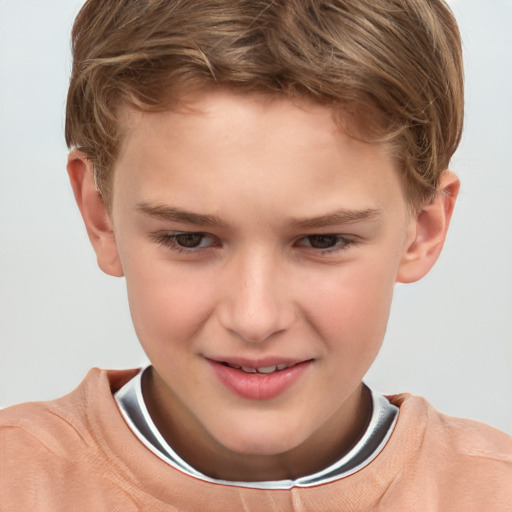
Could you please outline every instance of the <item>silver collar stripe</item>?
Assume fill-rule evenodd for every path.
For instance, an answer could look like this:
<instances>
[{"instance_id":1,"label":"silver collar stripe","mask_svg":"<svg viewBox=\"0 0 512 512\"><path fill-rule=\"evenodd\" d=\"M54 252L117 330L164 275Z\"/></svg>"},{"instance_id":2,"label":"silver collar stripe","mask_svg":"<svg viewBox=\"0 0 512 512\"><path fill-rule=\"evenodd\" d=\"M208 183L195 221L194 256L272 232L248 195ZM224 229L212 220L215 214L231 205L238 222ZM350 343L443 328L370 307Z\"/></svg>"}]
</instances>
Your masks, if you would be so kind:
<instances>
[{"instance_id":1,"label":"silver collar stripe","mask_svg":"<svg viewBox=\"0 0 512 512\"><path fill-rule=\"evenodd\" d=\"M264 489L290 489L294 487L307 487L316 486L346 477L360 470L374 460L384 447L392 433L398 418L399 409L393 405L383 396L370 390L372 398L372 415L368 426L364 434L352 449L337 461L319 472L292 480L266 481L251 482L219 480L208 476L196 470L181 458L166 441L155 426L147 409L142 392L142 375L149 367L142 370L119 390L115 394L115 399L124 419L130 428L142 443L158 457L175 468L193 477L212 483L249 488Z\"/></svg>"}]
</instances>

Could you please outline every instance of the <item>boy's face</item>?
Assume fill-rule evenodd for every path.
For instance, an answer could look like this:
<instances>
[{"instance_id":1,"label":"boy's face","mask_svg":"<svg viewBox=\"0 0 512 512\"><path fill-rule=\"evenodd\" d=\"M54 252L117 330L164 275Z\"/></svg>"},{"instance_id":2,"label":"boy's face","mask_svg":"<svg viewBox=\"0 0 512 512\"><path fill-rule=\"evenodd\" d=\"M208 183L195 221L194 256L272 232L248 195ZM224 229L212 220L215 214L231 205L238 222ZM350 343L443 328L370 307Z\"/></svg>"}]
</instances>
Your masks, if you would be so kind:
<instances>
[{"instance_id":1,"label":"boy's face","mask_svg":"<svg viewBox=\"0 0 512 512\"><path fill-rule=\"evenodd\" d=\"M415 237L415 228L394 163L382 147L355 141L338 131L327 108L305 103L299 106L284 98L269 100L212 91L193 103L193 111L143 114L128 111L128 130L114 171L112 221L119 257L126 280L135 330L156 372L146 390L150 404L191 443L209 450L273 456L308 447L317 450L361 421L361 380L376 356L384 336L393 290L404 254Z\"/></svg>"}]
</instances>

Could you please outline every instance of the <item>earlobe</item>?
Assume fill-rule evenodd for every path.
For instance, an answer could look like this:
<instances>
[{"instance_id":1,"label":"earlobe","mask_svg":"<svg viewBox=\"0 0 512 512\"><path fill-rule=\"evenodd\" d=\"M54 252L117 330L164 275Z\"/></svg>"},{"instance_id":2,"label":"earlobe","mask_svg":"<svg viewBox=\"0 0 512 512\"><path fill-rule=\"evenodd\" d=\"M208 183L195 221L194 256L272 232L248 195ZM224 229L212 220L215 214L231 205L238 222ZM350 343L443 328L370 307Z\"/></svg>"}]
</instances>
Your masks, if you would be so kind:
<instances>
[{"instance_id":1,"label":"earlobe","mask_svg":"<svg viewBox=\"0 0 512 512\"><path fill-rule=\"evenodd\" d=\"M417 281L426 275L436 262L442 250L460 186L457 176L453 172L447 171L442 175L437 193L430 203L424 206L413 221L412 231L412 239L408 243L398 270L397 282L407 283Z\"/></svg>"},{"instance_id":2,"label":"earlobe","mask_svg":"<svg viewBox=\"0 0 512 512\"><path fill-rule=\"evenodd\" d=\"M68 156L67 170L76 201L81 213L90 240L96 254L99 267L107 274L118 277L124 276L120 261L111 220L102 198L96 187L93 176L92 165L89 159L77 149L73 149Z\"/></svg>"}]
</instances>

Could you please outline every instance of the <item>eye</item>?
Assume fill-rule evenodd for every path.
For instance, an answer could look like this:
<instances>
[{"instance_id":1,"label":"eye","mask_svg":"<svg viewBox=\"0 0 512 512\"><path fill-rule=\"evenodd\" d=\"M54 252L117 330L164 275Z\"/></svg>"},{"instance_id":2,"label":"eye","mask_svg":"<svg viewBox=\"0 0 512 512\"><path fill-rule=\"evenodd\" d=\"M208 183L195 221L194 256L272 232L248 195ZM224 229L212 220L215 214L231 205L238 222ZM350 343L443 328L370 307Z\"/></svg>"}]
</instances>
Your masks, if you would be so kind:
<instances>
[{"instance_id":1,"label":"eye","mask_svg":"<svg viewBox=\"0 0 512 512\"><path fill-rule=\"evenodd\" d=\"M195 250L207 249L219 246L220 242L214 236L198 232L161 232L150 235L158 244L177 252L192 252Z\"/></svg>"},{"instance_id":2,"label":"eye","mask_svg":"<svg viewBox=\"0 0 512 512\"><path fill-rule=\"evenodd\" d=\"M309 248L321 252L326 253L346 250L347 249L356 243L356 240L341 235L333 234L320 234L316 235L309 235L299 239L296 245L302 247Z\"/></svg>"},{"instance_id":3,"label":"eye","mask_svg":"<svg viewBox=\"0 0 512 512\"><path fill-rule=\"evenodd\" d=\"M203 245L206 238L204 234L200 233L185 233L179 234L174 235L174 239L177 245L184 248L195 248L199 247Z\"/></svg>"},{"instance_id":4,"label":"eye","mask_svg":"<svg viewBox=\"0 0 512 512\"><path fill-rule=\"evenodd\" d=\"M319 249L326 249L331 248L335 246L339 243L339 237L335 235L311 235L306 237L307 242L312 248Z\"/></svg>"}]
</instances>

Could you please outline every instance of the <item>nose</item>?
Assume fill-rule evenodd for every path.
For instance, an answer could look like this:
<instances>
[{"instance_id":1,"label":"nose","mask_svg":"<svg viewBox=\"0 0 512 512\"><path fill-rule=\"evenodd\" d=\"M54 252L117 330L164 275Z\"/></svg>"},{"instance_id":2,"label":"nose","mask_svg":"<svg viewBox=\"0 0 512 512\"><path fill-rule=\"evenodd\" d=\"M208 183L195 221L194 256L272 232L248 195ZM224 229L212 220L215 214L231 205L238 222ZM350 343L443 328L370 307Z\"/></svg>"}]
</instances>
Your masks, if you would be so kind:
<instances>
[{"instance_id":1,"label":"nose","mask_svg":"<svg viewBox=\"0 0 512 512\"><path fill-rule=\"evenodd\" d=\"M224 281L224 299L218 307L218 313L220 321L223 327L248 342L262 342L268 339L273 335L287 330L293 323L295 316L293 302L290 298L289 290L286 277L281 264L276 259L264 254L254 253L247 257L241 257L229 264L230 268Z\"/></svg>"}]
</instances>

